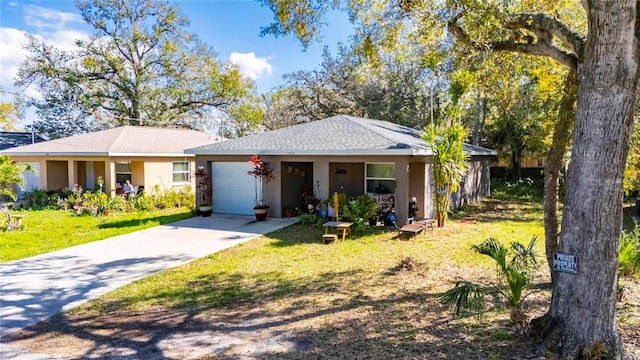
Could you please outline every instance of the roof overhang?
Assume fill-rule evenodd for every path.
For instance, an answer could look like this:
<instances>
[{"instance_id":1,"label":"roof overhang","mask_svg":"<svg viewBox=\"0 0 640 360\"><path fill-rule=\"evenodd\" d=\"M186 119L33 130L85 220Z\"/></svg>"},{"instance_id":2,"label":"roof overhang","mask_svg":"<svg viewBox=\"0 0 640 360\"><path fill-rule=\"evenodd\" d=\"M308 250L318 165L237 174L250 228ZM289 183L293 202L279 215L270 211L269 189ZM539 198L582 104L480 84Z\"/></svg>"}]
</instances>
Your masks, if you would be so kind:
<instances>
[{"instance_id":1,"label":"roof overhang","mask_svg":"<svg viewBox=\"0 0 640 360\"><path fill-rule=\"evenodd\" d=\"M13 153L9 152L2 152L10 157L17 156L59 156L82 157L194 157L194 154L180 153L128 153L106 152L17 152Z\"/></svg>"},{"instance_id":2,"label":"roof overhang","mask_svg":"<svg viewBox=\"0 0 640 360\"><path fill-rule=\"evenodd\" d=\"M382 149L350 150L256 150L205 150L187 149L184 153L199 155L226 155L230 156L235 155L260 155L283 156L297 156L301 155L312 156L394 156L402 155L413 156L432 156L433 152L429 149L421 149L411 148L409 149ZM480 151L473 150L466 151L469 156L489 156L496 155L496 151Z\"/></svg>"},{"instance_id":3,"label":"roof overhang","mask_svg":"<svg viewBox=\"0 0 640 360\"><path fill-rule=\"evenodd\" d=\"M376 156L420 155L411 149L400 149L378 150L366 150L232 150L186 150L185 153L199 155L260 155L283 156L355 156L357 155Z\"/></svg>"}]
</instances>

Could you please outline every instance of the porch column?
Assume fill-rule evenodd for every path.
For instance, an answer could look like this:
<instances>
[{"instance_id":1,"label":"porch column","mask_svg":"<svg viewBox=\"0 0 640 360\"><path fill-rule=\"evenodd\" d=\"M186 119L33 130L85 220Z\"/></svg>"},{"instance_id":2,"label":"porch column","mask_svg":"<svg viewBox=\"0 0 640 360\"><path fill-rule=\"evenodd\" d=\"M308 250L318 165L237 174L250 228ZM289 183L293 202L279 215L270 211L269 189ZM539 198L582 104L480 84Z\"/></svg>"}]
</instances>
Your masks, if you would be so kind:
<instances>
[{"instance_id":1,"label":"porch column","mask_svg":"<svg viewBox=\"0 0 640 360\"><path fill-rule=\"evenodd\" d=\"M410 187L409 180L409 163L407 157L401 157L396 160L395 167L395 179L396 183L395 200L395 212L398 226L401 226L406 223L408 216L409 188Z\"/></svg>"},{"instance_id":2,"label":"porch column","mask_svg":"<svg viewBox=\"0 0 640 360\"><path fill-rule=\"evenodd\" d=\"M313 166L313 181L314 191L317 192L316 196L322 201L323 201L329 198L329 164L328 160L322 159L324 160L314 161Z\"/></svg>"},{"instance_id":3,"label":"porch column","mask_svg":"<svg viewBox=\"0 0 640 360\"><path fill-rule=\"evenodd\" d=\"M47 163L46 159L43 159L39 161L40 169L39 175L40 183L40 189L45 190L49 190L48 185L47 176L48 178L48 172Z\"/></svg>"},{"instance_id":4,"label":"porch column","mask_svg":"<svg viewBox=\"0 0 640 360\"><path fill-rule=\"evenodd\" d=\"M105 188L105 193L109 194L111 197L115 197L116 193L115 192L116 188L115 181L116 177L115 172L115 162L110 159L105 159L104 163L105 165L105 176L104 180Z\"/></svg>"},{"instance_id":5,"label":"porch column","mask_svg":"<svg viewBox=\"0 0 640 360\"><path fill-rule=\"evenodd\" d=\"M68 181L67 179L68 186L66 186L70 189L72 189L74 184L77 184L76 177L75 173L76 173L75 165L75 161L73 160L68 160L67 163L67 173Z\"/></svg>"}]
</instances>

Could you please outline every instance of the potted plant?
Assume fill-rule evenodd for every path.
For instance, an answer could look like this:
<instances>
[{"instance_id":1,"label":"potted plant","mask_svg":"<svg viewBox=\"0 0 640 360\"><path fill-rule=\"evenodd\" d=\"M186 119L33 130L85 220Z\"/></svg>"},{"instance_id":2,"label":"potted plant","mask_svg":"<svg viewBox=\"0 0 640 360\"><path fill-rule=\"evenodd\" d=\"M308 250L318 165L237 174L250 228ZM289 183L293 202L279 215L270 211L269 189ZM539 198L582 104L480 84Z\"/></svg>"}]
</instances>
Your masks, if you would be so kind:
<instances>
[{"instance_id":1,"label":"potted plant","mask_svg":"<svg viewBox=\"0 0 640 360\"><path fill-rule=\"evenodd\" d=\"M198 205L199 213L204 217L210 216L212 213L212 208L211 201L212 191L210 187L209 177L204 168L205 167L198 167L195 173L197 180L197 186L199 198Z\"/></svg>"},{"instance_id":2,"label":"potted plant","mask_svg":"<svg viewBox=\"0 0 640 360\"><path fill-rule=\"evenodd\" d=\"M247 172L254 177L255 202L254 211L257 220L261 221L266 219L269 206L263 203L263 186L273 179L273 170L270 165L270 163L262 160L259 155L252 155L249 162L252 164L252 170Z\"/></svg>"}]
</instances>

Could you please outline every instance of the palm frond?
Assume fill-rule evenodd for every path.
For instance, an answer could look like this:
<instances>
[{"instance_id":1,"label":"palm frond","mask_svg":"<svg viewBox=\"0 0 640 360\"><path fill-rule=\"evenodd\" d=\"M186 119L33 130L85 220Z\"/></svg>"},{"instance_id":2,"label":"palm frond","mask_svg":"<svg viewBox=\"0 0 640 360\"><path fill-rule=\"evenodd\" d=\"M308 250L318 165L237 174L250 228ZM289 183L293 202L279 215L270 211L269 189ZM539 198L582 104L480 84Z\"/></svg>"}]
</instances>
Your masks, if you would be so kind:
<instances>
[{"instance_id":1,"label":"palm frond","mask_svg":"<svg viewBox=\"0 0 640 360\"><path fill-rule=\"evenodd\" d=\"M520 307L521 302L523 298L523 292L526 287L529 283L531 278L528 272L524 270L513 267L509 267L505 273L506 280L508 285L508 290L507 298L510 304L514 307Z\"/></svg>"},{"instance_id":2,"label":"palm frond","mask_svg":"<svg viewBox=\"0 0 640 360\"><path fill-rule=\"evenodd\" d=\"M511 245L512 250L514 251L514 256L511 263L512 264L520 268L531 268L537 264L537 254L535 250L535 246L537 242L538 238L534 235L531 239L529 243L526 247L522 244L518 242L513 242Z\"/></svg>"},{"instance_id":3,"label":"palm frond","mask_svg":"<svg viewBox=\"0 0 640 360\"><path fill-rule=\"evenodd\" d=\"M481 244L472 246L472 249L476 251L481 254L489 256L495 260L501 272L505 271L507 266L506 263L507 248L503 244L499 242L494 238L490 237L482 242Z\"/></svg>"},{"instance_id":4,"label":"palm frond","mask_svg":"<svg viewBox=\"0 0 640 360\"><path fill-rule=\"evenodd\" d=\"M481 316L485 306L485 299L486 289L482 286L466 281L462 280L457 282L455 286L438 297L438 301L447 309L453 305L455 305L455 312L458 317L472 313L479 317Z\"/></svg>"}]
</instances>

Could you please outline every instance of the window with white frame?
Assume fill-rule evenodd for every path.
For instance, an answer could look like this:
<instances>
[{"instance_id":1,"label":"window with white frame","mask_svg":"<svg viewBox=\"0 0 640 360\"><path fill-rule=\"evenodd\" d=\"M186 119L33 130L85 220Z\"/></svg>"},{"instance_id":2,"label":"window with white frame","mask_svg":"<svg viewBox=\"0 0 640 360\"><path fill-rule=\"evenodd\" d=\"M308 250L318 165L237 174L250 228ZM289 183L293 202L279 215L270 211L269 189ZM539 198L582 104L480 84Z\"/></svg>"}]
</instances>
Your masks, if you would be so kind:
<instances>
[{"instance_id":1,"label":"window with white frame","mask_svg":"<svg viewBox=\"0 0 640 360\"><path fill-rule=\"evenodd\" d=\"M395 163L365 163L365 189L367 193L384 194L394 194L396 185L395 176Z\"/></svg>"},{"instance_id":2,"label":"window with white frame","mask_svg":"<svg viewBox=\"0 0 640 360\"><path fill-rule=\"evenodd\" d=\"M115 168L116 182L120 184L124 184L127 179L131 182L132 177L131 176L131 163L129 162L116 162L115 164Z\"/></svg>"},{"instance_id":3,"label":"window with white frame","mask_svg":"<svg viewBox=\"0 0 640 360\"><path fill-rule=\"evenodd\" d=\"M188 183L190 180L189 165L189 161L178 161L173 163L173 183Z\"/></svg>"}]
</instances>

